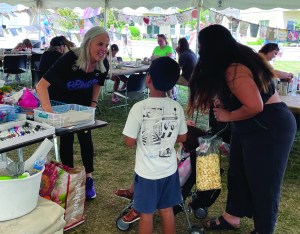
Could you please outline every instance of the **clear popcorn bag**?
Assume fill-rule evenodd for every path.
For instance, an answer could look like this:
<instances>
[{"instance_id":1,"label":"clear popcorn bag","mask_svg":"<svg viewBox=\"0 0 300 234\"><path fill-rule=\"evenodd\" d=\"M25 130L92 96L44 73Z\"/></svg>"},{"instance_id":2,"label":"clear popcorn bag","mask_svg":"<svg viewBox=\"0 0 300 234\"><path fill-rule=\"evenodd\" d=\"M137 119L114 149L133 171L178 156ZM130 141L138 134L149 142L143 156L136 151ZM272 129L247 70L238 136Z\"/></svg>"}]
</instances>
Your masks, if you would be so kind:
<instances>
[{"instance_id":1,"label":"clear popcorn bag","mask_svg":"<svg viewBox=\"0 0 300 234\"><path fill-rule=\"evenodd\" d=\"M198 191L204 191L216 189L221 189L221 181L220 166L220 162L219 149L222 142L222 138L217 138L216 135L210 138L199 138L199 146L196 150L197 154L196 163L196 187Z\"/></svg>"}]
</instances>

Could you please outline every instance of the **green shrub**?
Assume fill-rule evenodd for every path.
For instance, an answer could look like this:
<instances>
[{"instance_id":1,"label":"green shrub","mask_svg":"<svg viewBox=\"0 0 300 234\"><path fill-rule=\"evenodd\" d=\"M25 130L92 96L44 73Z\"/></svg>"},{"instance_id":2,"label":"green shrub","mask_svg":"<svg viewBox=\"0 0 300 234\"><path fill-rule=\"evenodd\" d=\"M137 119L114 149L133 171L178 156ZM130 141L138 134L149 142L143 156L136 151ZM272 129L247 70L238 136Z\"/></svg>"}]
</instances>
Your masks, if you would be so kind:
<instances>
[{"instance_id":1,"label":"green shrub","mask_svg":"<svg viewBox=\"0 0 300 234\"><path fill-rule=\"evenodd\" d=\"M141 34L140 31L137 27L133 26L129 26L129 29L131 33L131 39L138 40L142 39L141 38Z\"/></svg>"},{"instance_id":2,"label":"green shrub","mask_svg":"<svg viewBox=\"0 0 300 234\"><path fill-rule=\"evenodd\" d=\"M256 41L252 42L247 42L247 45L262 45L264 41L263 39L257 39Z\"/></svg>"}]
</instances>

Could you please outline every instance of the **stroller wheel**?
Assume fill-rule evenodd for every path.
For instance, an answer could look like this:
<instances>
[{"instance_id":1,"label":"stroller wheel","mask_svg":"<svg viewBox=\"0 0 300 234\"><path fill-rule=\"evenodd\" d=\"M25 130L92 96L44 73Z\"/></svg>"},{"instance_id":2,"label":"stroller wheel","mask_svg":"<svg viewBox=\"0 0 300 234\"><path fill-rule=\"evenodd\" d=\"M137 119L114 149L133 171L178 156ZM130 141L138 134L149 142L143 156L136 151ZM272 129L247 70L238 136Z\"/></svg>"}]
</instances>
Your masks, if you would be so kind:
<instances>
[{"instance_id":1,"label":"stroller wheel","mask_svg":"<svg viewBox=\"0 0 300 234\"><path fill-rule=\"evenodd\" d=\"M192 226L189 231L189 234L204 234L204 229L197 226Z\"/></svg>"},{"instance_id":2,"label":"stroller wheel","mask_svg":"<svg viewBox=\"0 0 300 234\"><path fill-rule=\"evenodd\" d=\"M130 224L128 223L123 222L122 217L121 215L116 221L116 225L119 230L122 231L128 231L130 227Z\"/></svg>"},{"instance_id":3,"label":"stroller wheel","mask_svg":"<svg viewBox=\"0 0 300 234\"><path fill-rule=\"evenodd\" d=\"M196 218L202 219L206 218L208 213L208 209L206 207L204 208L199 208L195 210L194 209L194 214Z\"/></svg>"}]
</instances>

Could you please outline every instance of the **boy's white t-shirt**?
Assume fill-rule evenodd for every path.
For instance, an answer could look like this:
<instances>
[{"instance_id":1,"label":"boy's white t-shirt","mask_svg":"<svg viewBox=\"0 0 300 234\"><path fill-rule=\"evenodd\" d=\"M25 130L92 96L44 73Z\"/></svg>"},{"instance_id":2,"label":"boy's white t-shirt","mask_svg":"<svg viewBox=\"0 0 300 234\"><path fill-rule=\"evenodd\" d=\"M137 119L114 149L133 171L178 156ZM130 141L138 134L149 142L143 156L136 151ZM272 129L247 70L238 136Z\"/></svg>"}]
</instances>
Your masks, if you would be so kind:
<instances>
[{"instance_id":1,"label":"boy's white t-shirt","mask_svg":"<svg viewBox=\"0 0 300 234\"><path fill-rule=\"evenodd\" d=\"M179 103L167 97L160 98L156 97L151 97L135 104L131 109L126 122L123 132L123 134L131 138L136 139L137 143L135 166L135 172L140 176L147 179L158 179L167 177L175 173L177 169L177 165L176 152L174 146L178 135L182 135L187 133L187 128L183 109Z\"/></svg>"}]
</instances>

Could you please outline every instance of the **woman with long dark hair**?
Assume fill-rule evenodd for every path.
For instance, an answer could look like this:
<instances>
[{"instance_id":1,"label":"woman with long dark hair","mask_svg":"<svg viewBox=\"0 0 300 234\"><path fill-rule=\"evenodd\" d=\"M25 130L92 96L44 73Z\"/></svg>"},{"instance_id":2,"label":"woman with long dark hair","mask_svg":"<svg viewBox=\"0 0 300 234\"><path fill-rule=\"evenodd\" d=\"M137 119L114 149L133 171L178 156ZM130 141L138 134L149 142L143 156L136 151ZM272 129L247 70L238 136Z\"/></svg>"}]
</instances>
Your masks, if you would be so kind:
<instances>
[{"instance_id":1,"label":"woman with long dark hair","mask_svg":"<svg viewBox=\"0 0 300 234\"><path fill-rule=\"evenodd\" d=\"M229 122L231 126L231 143L228 174L228 191L226 208L224 213L219 218L210 220L205 225L210 229L235 229L239 227L241 218L246 217L253 218L255 230L250 233L268 234L273 233L276 221L280 196L280 190L288 158L296 132L296 123L294 117L286 105L281 101L272 81L274 75L273 70L264 60L261 56L250 48L237 42L226 28L220 25L211 25L201 30L198 37L200 57L190 81L190 94L188 112L192 114L195 109L207 110L214 101L215 106L213 110L216 121Z\"/></svg>"},{"instance_id":2,"label":"woman with long dark hair","mask_svg":"<svg viewBox=\"0 0 300 234\"><path fill-rule=\"evenodd\" d=\"M178 41L178 45L176 49L177 54L178 52L179 57L178 62L180 67L182 71L181 75L177 83L181 85L183 85L187 86L191 75L195 65L196 65L197 59L196 55L195 54L189 47L188 40L187 42L186 38L180 38Z\"/></svg>"}]
</instances>

